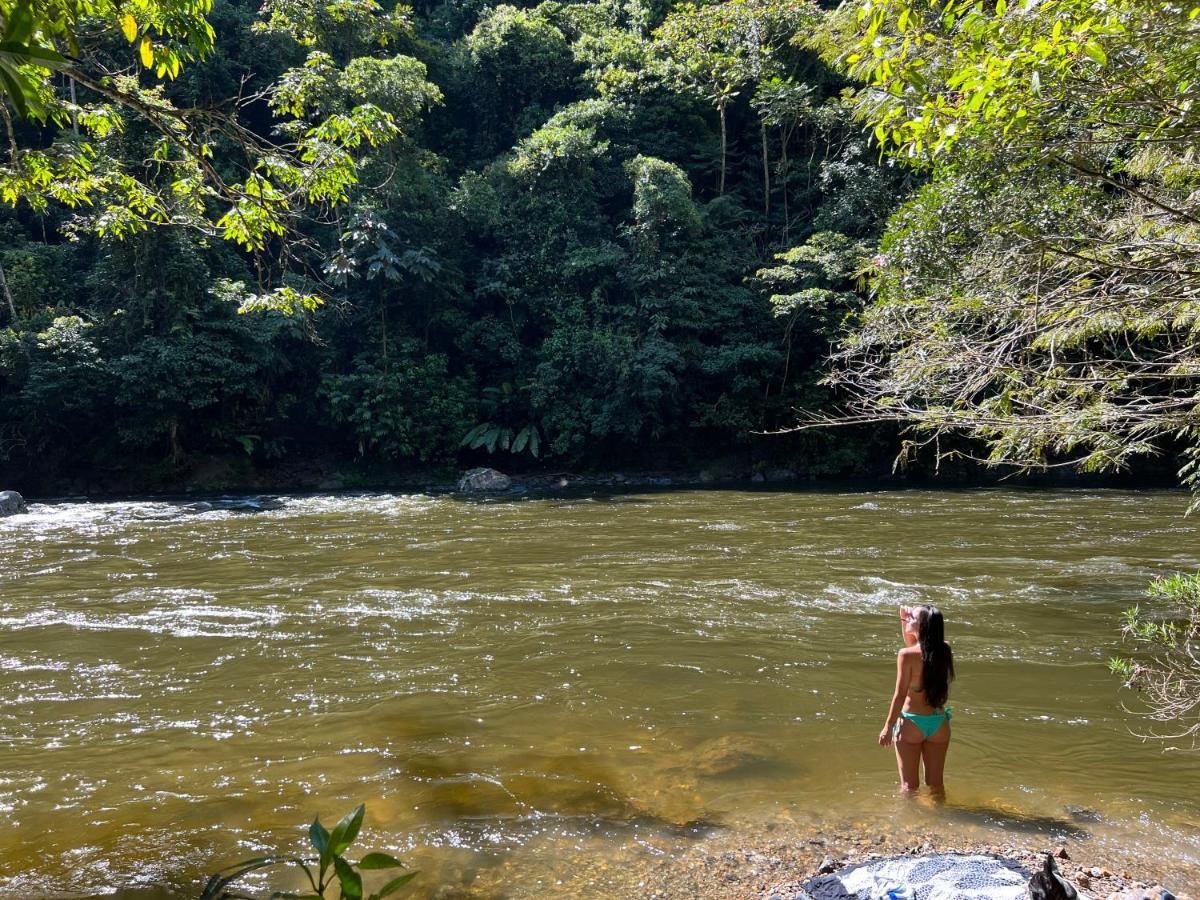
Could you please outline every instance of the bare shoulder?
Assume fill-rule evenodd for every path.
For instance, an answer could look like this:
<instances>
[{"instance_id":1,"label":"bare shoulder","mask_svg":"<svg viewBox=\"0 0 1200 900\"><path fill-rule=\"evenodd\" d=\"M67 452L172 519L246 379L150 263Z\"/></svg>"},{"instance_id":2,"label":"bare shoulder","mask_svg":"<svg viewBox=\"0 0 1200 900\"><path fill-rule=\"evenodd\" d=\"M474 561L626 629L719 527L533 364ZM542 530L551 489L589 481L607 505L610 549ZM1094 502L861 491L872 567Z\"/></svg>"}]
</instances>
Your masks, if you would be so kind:
<instances>
[{"instance_id":1,"label":"bare shoulder","mask_svg":"<svg viewBox=\"0 0 1200 900\"><path fill-rule=\"evenodd\" d=\"M906 659L921 655L921 650L919 646L901 648L898 652L898 659Z\"/></svg>"}]
</instances>

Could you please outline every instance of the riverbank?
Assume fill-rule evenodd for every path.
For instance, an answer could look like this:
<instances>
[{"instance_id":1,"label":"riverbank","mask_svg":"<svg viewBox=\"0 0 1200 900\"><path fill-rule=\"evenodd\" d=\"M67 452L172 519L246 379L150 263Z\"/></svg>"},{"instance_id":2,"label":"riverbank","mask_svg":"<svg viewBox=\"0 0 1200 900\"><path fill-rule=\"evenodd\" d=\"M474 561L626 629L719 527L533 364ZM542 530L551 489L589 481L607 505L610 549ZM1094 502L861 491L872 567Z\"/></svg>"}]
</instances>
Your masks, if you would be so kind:
<instances>
[{"instance_id":1,"label":"riverbank","mask_svg":"<svg viewBox=\"0 0 1200 900\"><path fill-rule=\"evenodd\" d=\"M1016 478L990 472L931 480L920 472L841 477L815 474L782 466L735 467L714 465L709 467L611 470L593 472L558 469L507 472L512 486L497 496L544 495L566 491L606 493L628 489L717 488L802 490L892 490L921 489L956 490L988 487L1179 490L1174 482L1153 478L1029 474ZM131 478L121 475L33 480L10 478L3 484L20 492L27 500L40 502L125 500L133 498L204 499L219 496L300 496L316 494L384 493L389 494L454 494L464 469L426 469L371 471L288 468L284 470L202 470L185 477Z\"/></svg>"},{"instance_id":2,"label":"riverbank","mask_svg":"<svg viewBox=\"0 0 1200 900\"><path fill-rule=\"evenodd\" d=\"M318 452L268 460L233 453L185 458L175 462L162 458L100 464L67 472L0 464L0 490L13 489L32 499L60 497L103 499L134 497L262 493L283 494L347 491L438 493L453 490L462 472L477 466L494 467L512 478L515 491L589 490L615 487L745 485L795 486L821 484L869 483L883 487L931 486L941 488L1006 485L1046 487L1124 487L1177 488L1176 466L1144 465L1137 473L1085 474L1060 469L1019 475L1010 469L989 469L953 460L936 467L931 461L916 461L902 470L895 470L893 456L885 453L867 462L846 463L791 455L709 454L649 451L638 458L606 460L603 465L567 465L513 458L471 457L452 464L438 465L408 461L353 460Z\"/></svg>"},{"instance_id":3,"label":"riverbank","mask_svg":"<svg viewBox=\"0 0 1200 900\"><path fill-rule=\"evenodd\" d=\"M1099 900L1192 900L1192 896L1173 884L1161 885L1153 867L1110 866L1084 845L1059 843L1047 846L1033 842L994 844L943 841L935 837L899 839L865 831L836 831L817 834L805 840L783 839L769 832L740 834L703 842L690 851L666 861L645 880L643 896L655 900L801 900L804 884L816 875L881 858L904 856L925 857L943 853L984 854L1009 859L1031 873L1041 868L1047 852L1054 854L1058 871L1074 885Z\"/></svg>"}]
</instances>

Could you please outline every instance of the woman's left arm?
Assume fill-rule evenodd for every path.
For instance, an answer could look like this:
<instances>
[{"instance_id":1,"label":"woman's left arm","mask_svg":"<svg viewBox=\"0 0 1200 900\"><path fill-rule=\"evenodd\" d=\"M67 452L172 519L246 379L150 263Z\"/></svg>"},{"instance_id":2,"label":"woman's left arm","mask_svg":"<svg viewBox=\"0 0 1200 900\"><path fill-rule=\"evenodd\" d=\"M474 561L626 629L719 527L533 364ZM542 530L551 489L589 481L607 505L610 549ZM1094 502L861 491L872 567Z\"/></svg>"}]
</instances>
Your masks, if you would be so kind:
<instances>
[{"instance_id":1,"label":"woman's left arm","mask_svg":"<svg viewBox=\"0 0 1200 900\"><path fill-rule=\"evenodd\" d=\"M907 687L904 668L904 654L901 650L897 655L897 674L895 688L887 720L884 727L879 736L878 740L880 746L885 747L890 746L893 741L893 729L898 718L904 701Z\"/></svg>"}]
</instances>

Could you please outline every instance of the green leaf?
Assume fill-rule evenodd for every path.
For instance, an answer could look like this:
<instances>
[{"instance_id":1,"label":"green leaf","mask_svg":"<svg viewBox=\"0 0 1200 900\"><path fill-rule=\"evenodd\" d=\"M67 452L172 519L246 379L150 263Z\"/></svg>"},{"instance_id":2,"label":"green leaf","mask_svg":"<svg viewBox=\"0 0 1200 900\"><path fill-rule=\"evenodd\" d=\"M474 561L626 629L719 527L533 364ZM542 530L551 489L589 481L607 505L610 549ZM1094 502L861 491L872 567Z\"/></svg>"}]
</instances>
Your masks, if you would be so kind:
<instances>
[{"instance_id":1,"label":"green leaf","mask_svg":"<svg viewBox=\"0 0 1200 900\"><path fill-rule=\"evenodd\" d=\"M1098 64L1103 66L1107 64L1107 55L1101 46L1096 41L1089 41L1084 46L1084 53L1091 59Z\"/></svg>"},{"instance_id":2,"label":"green leaf","mask_svg":"<svg viewBox=\"0 0 1200 900\"><path fill-rule=\"evenodd\" d=\"M406 866L401 861L388 854L380 852L372 852L363 857L358 864L359 870L372 870L392 868L403 868Z\"/></svg>"},{"instance_id":3,"label":"green leaf","mask_svg":"<svg viewBox=\"0 0 1200 900\"><path fill-rule=\"evenodd\" d=\"M121 20L121 29L126 39L131 43L135 41L137 34L137 24L132 15L126 13Z\"/></svg>"},{"instance_id":4,"label":"green leaf","mask_svg":"<svg viewBox=\"0 0 1200 900\"><path fill-rule=\"evenodd\" d=\"M22 61L27 60L51 68L57 68L67 64L68 60L54 49L40 46L35 44L23 44L15 42L5 41L0 43L0 54L10 55Z\"/></svg>"},{"instance_id":5,"label":"green leaf","mask_svg":"<svg viewBox=\"0 0 1200 900\"><path fill-rule=\"evenodd\" d=\"M318 816L310 826L308 831L310 842L314 848L323 856L327 853L329 844L330 834L321 824Z\"/></svg>"},{"instance_id":6,"label":"green leaf","mask_svg":"<svg viewBox=\"0 0 1200 900\"><path fill-rule=\"evenodd\" d=\"M475 443L484 432L490 427L490 423L482 423L473 428L465 435L460 444L461 448L471 446L473 449L477 447Z\"/></svg>"},{"instance_id":7,"label":"green leaf","mask_svg":"<svg viewBox=\"0 0 1200 900\"><path fill-rule=\"evenodd\" d=\"M417 872L412 872L397 877L386 884L377 892L371 896L377 900L381 900L393 893L406 884L413 880L419 873Z\"/></svg>"},{"instance_id":8,"label":"green leaf","mask_svg":"<svg viewBox=\"0 0 1200 900\"><path fill-rule=\"evenodd\" d=\"M7 65L0 64L0 86L13 104L20 118L29 118L30 110L26 93L26 86L18 82Z\"/></svg>"},{"instance_id":9,"label":"green leaf","mask_svg":"<svg viewBox=\"0 0 1200 900\"><path fill-rule=\"evenodd\" d=\"M143 36L139 46L140 59L144 67L148 69L153 66L154 54L153 45L151 39L147 36Z\"/></svg>"},{"instance_id":10,"label":"green leaf","mask_svg":"<svg viewBox=\"0 0 1200 900\"><path fill-rule=\"evenodd\" d=\"M336 857L341 855L353 842L360 830L365 812L365 806L361 804L345 816L335 827L329 836L329 853Z\"/></svg>"},{"instance_id":11,"label":"green leaf","mask_svg":"<svg viewBox=\"0 0 1200 900\"><path fill-rule=\"evenodd\" d=\"M361 875L341 856L335 856L334 861L334 868L341 887L341 895L344 900L360 900L363 896L363 888Z\"/></svg>"},{"instance_id":12,"label":"green leaf","mask_svg":"<svg viewBox=\"0 0 1200 900\"><path fill-rule=\"evenodd\" d=\"M35 22L31 3L17 3L14 9L10 7L6 13L6 19L4 35L4 40L23 43L29 40L35 29Z\"/></svg>"}]
</instances>

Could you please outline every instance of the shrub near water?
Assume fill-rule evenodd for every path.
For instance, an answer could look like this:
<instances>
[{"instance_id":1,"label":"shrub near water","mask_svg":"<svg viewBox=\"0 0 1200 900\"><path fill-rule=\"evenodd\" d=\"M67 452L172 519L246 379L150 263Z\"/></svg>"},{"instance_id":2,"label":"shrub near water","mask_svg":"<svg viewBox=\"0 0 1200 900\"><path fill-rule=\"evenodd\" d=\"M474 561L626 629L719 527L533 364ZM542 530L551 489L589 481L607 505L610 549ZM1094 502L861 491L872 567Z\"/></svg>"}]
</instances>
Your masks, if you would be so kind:
<instances>
[{"instance_id":1,"label":"shrub near water","mask_svg":"<svg viewBox=\"0 0 1200 900\"><path fill-rule=\"evenodd\" d=\"M1109 666L1126 681L1127 686L1136 689L1146 704L1146 713L1152 721L1170 723L1169 731L1160 737L1189 741L1196 746L1200 733L1200 575L1179 574L1158 579L1151 584L1148 593L1157 602L1154 611L1137 606L1126 612L1123 631L1143 652L1141 659L1113 659Z\"/></svg>"}]
</instances>

